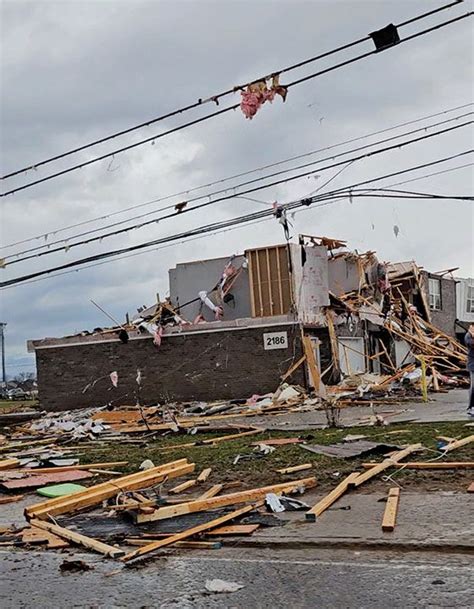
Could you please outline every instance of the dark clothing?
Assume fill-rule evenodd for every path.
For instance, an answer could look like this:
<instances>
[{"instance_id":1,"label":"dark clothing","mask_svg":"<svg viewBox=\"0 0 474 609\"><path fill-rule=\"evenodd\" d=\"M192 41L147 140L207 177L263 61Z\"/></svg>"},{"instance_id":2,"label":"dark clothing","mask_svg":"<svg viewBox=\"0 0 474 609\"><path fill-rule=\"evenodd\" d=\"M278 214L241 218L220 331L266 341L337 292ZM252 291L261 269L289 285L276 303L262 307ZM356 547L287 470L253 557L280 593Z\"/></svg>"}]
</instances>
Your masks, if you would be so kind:
<instances>
[{"instance_id":1,"label":"dark clothing","mask_svg":"<svg viewBox=\"0 0 474 609\"><path fill-rule=\"evenodd\" d=\"M473 411L474 413L474 372L470 372L470 382L469 397L469 401L468 410Z\"/></svg>"},{"instance_id":2,"label":"dark clothing","mask_svg":"<svg viewBox=\"0 0 474 609\"><path fill-rule=\"evenodd\" d=\"M468 332L465 336L464 341L468 351L467 368L470 372L474 372L474 337Z\"/></svg>"},{"instance_id":3,"label":"dark clothing","mask_svg":"<svg viewBox=\"0 0 474 609\"><path fill-rule=\"evenodd\" d=\"M468 332L465 336L464 341L468 351L467 368L470 374L469 404L468 409L469 411L474 412L474 337Z\"/></svg>"}]
</instances>

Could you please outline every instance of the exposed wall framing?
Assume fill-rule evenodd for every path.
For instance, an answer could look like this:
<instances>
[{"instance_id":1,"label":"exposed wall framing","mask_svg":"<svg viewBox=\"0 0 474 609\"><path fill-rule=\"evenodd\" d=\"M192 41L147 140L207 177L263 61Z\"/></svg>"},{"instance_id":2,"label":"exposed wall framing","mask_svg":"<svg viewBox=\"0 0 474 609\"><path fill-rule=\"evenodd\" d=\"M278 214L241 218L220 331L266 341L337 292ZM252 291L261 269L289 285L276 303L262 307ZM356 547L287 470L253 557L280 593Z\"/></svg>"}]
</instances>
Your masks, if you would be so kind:
<instances>
[{"instance_id":1,"label":"exposed wall framing","mask_svg":"<svg viewBox=\"0 0 474 609\"><path fill-rule=\"evenodd\" d=\"M289 262L289 251L286 245L255 249L246 251L249 268L249 275L252 317L260 317L282 315L288 314L292 307L292 293Z\"/></svg>"}]
</instances>

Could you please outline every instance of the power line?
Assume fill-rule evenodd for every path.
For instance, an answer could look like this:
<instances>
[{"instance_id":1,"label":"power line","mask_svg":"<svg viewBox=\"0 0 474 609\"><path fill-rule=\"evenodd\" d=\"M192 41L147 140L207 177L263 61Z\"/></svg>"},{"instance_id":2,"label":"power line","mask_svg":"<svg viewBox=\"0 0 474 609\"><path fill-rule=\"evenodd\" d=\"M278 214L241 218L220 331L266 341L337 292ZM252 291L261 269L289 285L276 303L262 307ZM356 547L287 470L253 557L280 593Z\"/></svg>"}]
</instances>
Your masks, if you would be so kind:
<instances>
[{"instance_id":1,"label":"power line","mask_svg":"<svg viewBox=\"0 0 474 609\"><path fill-rule=\"evenodd\" d=\"M68 151L48 158L0 177L3 180L50 163L87 149L110 140L156 123L199 107L207 103L213 102L218 104L220 99L244 89L250 84L267 80L274 75L279 75L302 67L309 64L360 44L370 40L372 36L368 35L364 37L331 50L275 71L268 75L249 81L248 83L236 86L204 99L199 99L195 102L160 116L151 119L147 121L112 134L95 140L87 144L80 146ZM432 10L400 23L394 27L398 28L405 26L462 3L465 0L455 0L455 1Z\"/></svg>"},{"instance_id":2,"label":"power line","mask_svg":"<svg viewBox=\"0 0 474 609\"><path fill-rule=\"evenodd\" d=\"M137 252L130 254L118 256L115 258L89 264L82 267L49 275L23 282L21 285L25 285L69 274L78 272L118 261L161 250L176 245L176 242L171 243ZM412 179L399 182L388 186L400 185L447 173L468 167L473 166L474 163L468 163L463 165L457 166L443 171L429 173ZM178 245L207 237L210 234L204 234L189 238L177 243ZM226 232L230 232L244 227L242 226L237 226L212 232L211 231L210 235ZM320 205L297 210L293 213L299 213L327 205L333 202L329 201ZM271 219L271 217L265 217L265 218L246 223L245 227L257 224ZM387 175L364 182L366 183L386 179ZM430 165L452 159L448 158L430 163ZM14 288L17 284L3 288L4 290ZM419 168L415 168L404 171L413 171ZM350 200L349 196L344 200ZM335 203L345 199L340 199Z\"/></svg>"},{"instance_id":3,"label":"power line","mask_svg":"<svg viewBox=\"0 0 474 609\"><path fill-rule=\"evenodd\" d=\"M177 197L188 195L193 192L268 169L322 152L388 132L403 127L472 106L473 102L461 105L432 114L427 115L367 134L346 140L332 145L317 149L265 165L223 178L195 187L158 198L80 222L43 233L2 246L0 246L0 250L12 247L35 240L44 239L50 236L94 222L99 221L137 209ZM240 186L236 185L201 196L205 198L227 192ZM65 242L79 235L72 235L56 242ZM121 221L125 223L146 215L132 217ZM471 113L467 113L449 120L457 120ZM160 211L173 208L175 204L159 209ZM427 126L429 128L444 123L440 122ZM96 230L104 230L107 226ZM41 247L47 247L50 243Z\"/></svg>"},{"instance_id":4,"label":"power line","mask_svg":"<svg viewBox=\"0 0 474 609\"><path fill-rule=\"evenodd\" d=\"M454 126L429 134L403 142L348 159L293 176L278 180L271 183L251 188L236 194L245 195L283 183L292 181L316 172L320 172L352 162L380 154L397 148L400 149L405 146L437 136L472 124L474 120ZM235 195L228 195L185 209L143 222L139 225L124 228L69 244L67 250L97 241L100 241L105 238L122 234L139 227L139 228L187 213L227 200L232 199ZM27 255L8 262L8 266L34 258L52 254L60 251L64 251L65 247L61 246L32 254Z\"/></svg>"},{"instance_id":5,"label":"power line","mask_svg":"<svg viewBox=\"0 0 474 609\"><path fill-rule=\"evenodd\" d=\"M375 146L379 144L395 140L416 133L423 132L434 127L446 124L474 114L472 111L443 121L435 123L388 138L349 150L342 153L286 169L232 186L232 193L234 197L237 193L234 191L239 188L290 172L312 166L316 163L320 163L330 159L334 160L339 157ZM154 210L152 210L143 214L87 231L69 236L67 239L59 239L55 241L46 242L40 245L10 254L4 257L4 261L32 252L36 252L46 249L51 253L72 247L67 244L70 240L98 233L107 229L112 228L126 224L134 220L138 220L149 216L161 211L175 208L175 204ZM186 201L187 205L194 202L209 198L221 192L226 192L230 189L226 189L214 193L210 193L191 198ZM135 230L154 223L158 220L154 219L148 222L144 222L130 227L125 230ZM109 236L113 236L117 233L113 232L100 235L94 240L100 240ZM62 246L53 250L51 248L61 242ZM316 192L323 188L324 184L313 192ZM89 243L93 240L88 240Z\"/></svg>"},{"instance_id":6,"label":"power line","mask_svg":"<svg viewBox=\"0 0 474 609\"><path fill-rule=\"evenodd\" d=\"M90 165L105 159L135 148L151 141L154 141L188 127L238 108L240 104L234 104L216 112L204 116L156 135L123 147L89 160L72 166L57 172L15 188L1 194L1 196L6 196L23 190ZM287 89L317 77L358 61L379 53L380 49L375 49L325 69L306 76L291 82L283 86ZM473 15L472 11L455 18L441 23L416 33L400 40L395 46L407 42ZM386 50L393 47L387 47Z\"/></svg>"},{"instance_id":7,"label":"power line","mask_svg":"<svg viewBox=\"0 0 474 609\"><path fill-rule=\"evenodd\" d=\"M273 210L264 210L254 213L200 227L147 242L99 254L33 273L1 282L0 288L10 286L54 272L117 256L121 254L135 251L155 245L171 242L196 235L208 233L218 229L253 220L273 215ZM474 150L469 150L445 158L388 174L344 187L349 193L349 197L354 196L351 192L356 187L372 182L437 164L472 153ZM315 201L319 201L325 198L333 199L342 195L342 189L337 190L307 199L302 199L284 206L288 210L303 206L309 206ZM433 194L428 196L433 199ZM359 196L367 196L362 194Z\"/></svg>"}]
</instances>

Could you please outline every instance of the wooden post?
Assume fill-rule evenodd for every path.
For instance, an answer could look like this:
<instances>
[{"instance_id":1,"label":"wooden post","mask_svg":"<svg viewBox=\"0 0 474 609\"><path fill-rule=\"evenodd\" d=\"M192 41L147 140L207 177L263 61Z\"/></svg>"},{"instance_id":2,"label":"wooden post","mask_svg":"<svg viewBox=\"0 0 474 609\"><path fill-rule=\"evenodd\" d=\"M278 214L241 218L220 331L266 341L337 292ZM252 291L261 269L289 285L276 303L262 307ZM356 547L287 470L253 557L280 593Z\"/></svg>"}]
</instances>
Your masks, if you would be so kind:
<instances>
[{"instance_id":1,"label":"wooden post","mask_svg":"<svg viewBox=\"0 0 474 609\"><path fill-rule=\"evenodd\" d=\"M400 487L394 487L389 490L389 492L386 505L383 517L382 526L382 530L386 532L390 532L394 530L395 527L398 509L400 493Z\"/></svg>"}]
</instances>

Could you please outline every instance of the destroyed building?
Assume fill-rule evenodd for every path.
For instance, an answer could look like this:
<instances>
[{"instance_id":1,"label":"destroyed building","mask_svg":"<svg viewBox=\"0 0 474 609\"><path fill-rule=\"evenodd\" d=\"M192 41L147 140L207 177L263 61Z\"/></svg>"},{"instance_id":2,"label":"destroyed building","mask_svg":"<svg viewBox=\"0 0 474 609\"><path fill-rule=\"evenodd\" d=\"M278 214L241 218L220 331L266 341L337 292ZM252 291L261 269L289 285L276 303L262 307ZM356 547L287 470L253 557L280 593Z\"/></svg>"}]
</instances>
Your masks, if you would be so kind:
<instances>
[{"instance_id":1,"label":"destroyed building","mask_svg":"<svg viewBox=\"0 0 474 609\"><path fill-rule=\"evenodd\" d=\"M463 341L465 333L468 331L469 325L474 323L474 278L456 278L456 321L455 332L459 340Z\"/></svg>"},{"instance_id":2,"label":"destroyed building","mask_svg":"<svg viewBox=\"0 0 474 609\"><path fill-rule=\"evenodd\" d=\"M431 294L424 287L430 278L413 263L389 265L379 262L374 252L359 253L348 251L344 241L300 235L298 242L248 250L242 255L183 263L169 270L169 299L139 311L138 317L119 326L65 337L29 341L28 346L36 355L40 400L44 409L59 410L88 406L199 400L238 399L274 391L284 379L321 394L324 385L338 382L341 377L370 371L381 374L394 374L399 367L414 362L414 351L421 348L402 327L407 317L413 326L415 314L429 323L437 309L430 309ZM438 347L430 347L432 357L439 356ZM395 324L392 315L401 318ZM420 331L431 333L428 326Z\"/></svg>"}]
</instances>

